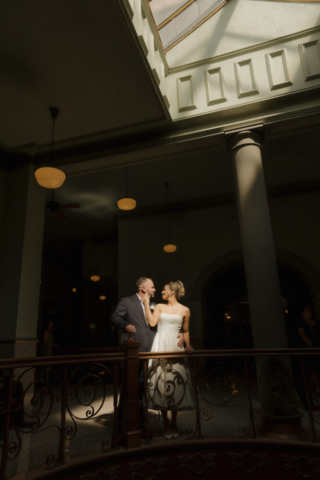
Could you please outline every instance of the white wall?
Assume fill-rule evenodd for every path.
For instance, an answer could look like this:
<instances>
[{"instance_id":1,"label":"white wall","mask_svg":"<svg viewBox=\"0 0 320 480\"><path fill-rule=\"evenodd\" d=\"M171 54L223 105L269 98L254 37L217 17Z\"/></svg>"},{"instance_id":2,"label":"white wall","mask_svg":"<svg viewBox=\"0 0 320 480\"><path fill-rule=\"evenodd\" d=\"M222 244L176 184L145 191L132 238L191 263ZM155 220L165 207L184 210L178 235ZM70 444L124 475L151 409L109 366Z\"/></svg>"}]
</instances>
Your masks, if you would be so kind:
<instances>
[{"instance_id":1,"label":"white wall","mask_svg":"<svg viewBox=\"0 0 320 480\"><path fill-rule=\"evenodd\" d=\"M192 63L237 50L245 48L311 28L320 24L320 3L312 3L281 2L258 0L231 0L226 6L167 53L166 57L170 68Z\"/></svg>"},{"instance_id":2,"label":"white wall","mask_svg":"<svg viewBox=\"0 0 320 480\"><path fill-rule=\"evenodd\" d=\"M184 282L187 294L184 302L191 308L192 317L190 329L192 338L197 339L202 338L202 325L200 305L200 298L192 298L192 293L202 272L218 258L241 248L238 220L231 220L236 214L236 210L227 206L186 211L172 215L172 242L178 246L177 253L165 254L162 249L167 240L167 225L165 216L161 216L119 221L119 297L135 293L135 282L139 276L149 276L153 278L157 289L156 301L161 302L161 289L166 282L179 279ZM300 257L320 272L320 226L318 221L320 206L320 193L308 194L276 198L270 205L271 218L276 248L287 251Z\"/></svg>"}]
</instances>

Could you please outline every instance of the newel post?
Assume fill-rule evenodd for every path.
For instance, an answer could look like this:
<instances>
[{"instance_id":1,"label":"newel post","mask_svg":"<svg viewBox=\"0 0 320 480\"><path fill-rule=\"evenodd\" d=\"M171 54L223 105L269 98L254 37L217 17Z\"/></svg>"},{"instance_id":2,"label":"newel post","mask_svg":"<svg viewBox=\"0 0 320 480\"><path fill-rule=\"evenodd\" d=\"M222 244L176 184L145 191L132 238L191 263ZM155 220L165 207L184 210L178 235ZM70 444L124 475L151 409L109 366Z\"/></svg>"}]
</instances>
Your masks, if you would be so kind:
<instances>
[{"instance_id":1,"label":"newel post","mask_svg":"<svg viewBox=\"0 0 320 480\"><path fill-rule=\"evenodd\" d=\"M122 408L124 444L126 448L135 448L141 446L141 433L139 427L139 385L138 356L140 343L134 340L130 337L127 341L122 344L121 348L126 354L125 373L122 380Z\"/></svg>"}]
</instances>

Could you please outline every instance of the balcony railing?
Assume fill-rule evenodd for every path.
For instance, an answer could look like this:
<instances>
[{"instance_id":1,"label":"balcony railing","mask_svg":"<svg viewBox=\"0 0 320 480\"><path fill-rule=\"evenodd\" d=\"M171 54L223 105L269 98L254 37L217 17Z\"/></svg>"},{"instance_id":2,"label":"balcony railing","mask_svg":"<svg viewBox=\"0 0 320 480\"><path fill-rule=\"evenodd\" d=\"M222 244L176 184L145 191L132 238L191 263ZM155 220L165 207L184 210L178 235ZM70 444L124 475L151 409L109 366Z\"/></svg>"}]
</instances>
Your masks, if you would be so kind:
<instances>
[{"instance_id":1,"label":"balcony railing","mask_svg":"<svg viewBox=\"0 0 320 480\"><path fill-rule=\"evenodd\" d=\"M62 465L103 455L121 448L138 448L162 442L163 427L159 408L150 409L150 398L156 403L153 393L158 387L157 382L165 380L165 388L158 390L168 404L178 408L188 387L194 399L194 409L182 411L178 414L179 441L194 440L214 441L222 437L245 439L274 438L288 442L317 443L320 438L316 428L320 421L319 410L320 401L310 375L311 359L320 359L320 349L246 350L202 350L190 355L173 352L157 353L138 353L139 343L128 341L119 352L5 360L0 361L1 480L32 469L43 475ZM139 424L139 378L144 375L143 389L145 420L142 436ZM162 380L148 366L149 360L155 360L155 366L160 365L163 373ZM188 384L178 367L185 364L189 372Z\"/></svg>"}]
</instances>

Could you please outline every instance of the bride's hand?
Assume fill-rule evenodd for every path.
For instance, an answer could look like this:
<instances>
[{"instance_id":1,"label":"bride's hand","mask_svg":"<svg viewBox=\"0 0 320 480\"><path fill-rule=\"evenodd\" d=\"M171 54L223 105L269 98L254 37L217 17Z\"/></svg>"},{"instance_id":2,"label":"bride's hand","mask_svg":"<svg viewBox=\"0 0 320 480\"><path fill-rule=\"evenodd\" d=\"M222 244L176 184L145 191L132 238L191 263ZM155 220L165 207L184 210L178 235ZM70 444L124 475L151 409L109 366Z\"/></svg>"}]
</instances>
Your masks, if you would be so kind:
<instances>
[{"instance_id":1,"label":"bride's hand","mask_svg":"<svg viewBox=\"0 0 320 480\"><path fill-rule=\"evenodd\" d=\"M150 295L146 292L145 291L143 298L142 297L143 302L145 305L149 305L150 299Z\"/></svg>"},{"instance_id":2,"label":"bride's hand","mask_svg":"<svg viewBox=\"0 0 320 480\"><path fill-rule=\"evenodd\" d=\"M194 352L194 348L190 345L190 346L185 348L186 353L191 354Z\"/></svg>"}]
</instances>

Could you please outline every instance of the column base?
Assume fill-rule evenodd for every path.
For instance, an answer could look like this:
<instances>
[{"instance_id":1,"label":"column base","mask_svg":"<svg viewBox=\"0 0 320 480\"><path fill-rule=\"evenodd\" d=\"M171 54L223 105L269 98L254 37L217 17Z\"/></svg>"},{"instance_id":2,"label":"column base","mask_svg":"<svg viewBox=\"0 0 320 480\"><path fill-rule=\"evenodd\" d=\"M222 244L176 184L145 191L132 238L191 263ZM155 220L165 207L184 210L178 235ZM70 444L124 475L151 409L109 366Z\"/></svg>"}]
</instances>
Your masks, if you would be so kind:
<instances>
[{"instance_id":1,"label":"column base","mask_svg":"<svg viewBox=\"0 0 320 480\"><path fill-rule=\"evenodd\" d=\"M123 445L128 449L141 447L141 434L140 430L136 430L138 431L130 431L128 434L124 433L124 436Z\"/></svg>"},{"instance_id":2,"label":"column base","mask_svg":"<svg viewBox=\"0 0 320 480\"><path fill-rule=\"evenodd\" d=\"M259 428L259 431L261 435L281 440L292 439L299 439L306 436L306 432L305 432L301 422L302 418L304 414L300 413L296 415L288 417L286 416L276 416L268 415L261 413L261 424Z\"/></svg>"}]
</instances>

